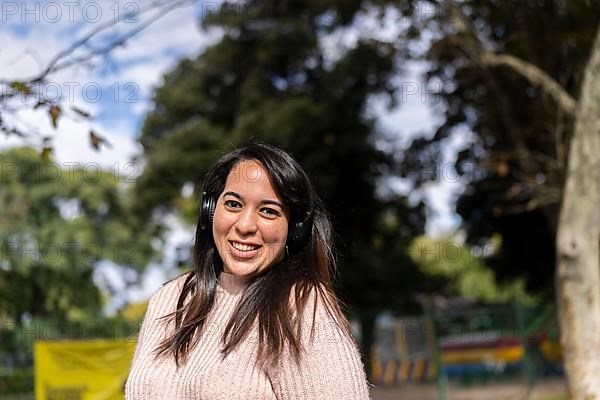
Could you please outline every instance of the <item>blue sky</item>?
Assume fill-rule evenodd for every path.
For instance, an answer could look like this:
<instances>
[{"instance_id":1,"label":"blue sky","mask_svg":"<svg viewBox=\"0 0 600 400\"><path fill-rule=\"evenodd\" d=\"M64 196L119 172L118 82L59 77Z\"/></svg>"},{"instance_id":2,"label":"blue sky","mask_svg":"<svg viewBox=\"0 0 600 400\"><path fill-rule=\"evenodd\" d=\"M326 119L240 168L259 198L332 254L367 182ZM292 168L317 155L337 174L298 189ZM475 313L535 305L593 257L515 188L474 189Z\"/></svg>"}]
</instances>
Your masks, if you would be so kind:
<instances>
[{"instance_id":1,"label":"blue sky","mask_svg":"<svg viewBox=\"0 0 600 400\"><path fill-rule=\"evenodd\" d=\"M174 10L130 40L125 47L114 50L108 58L101 60L92 68L83 67L71 68L52 75L50 84L60 88L63 98L67 97L66 106L74 106L91 112L94 118L90 121L74 118L62 118L57 129L52 128L46 110L34 111L26 108L16 114L12 122L26 129L31 126L42 135L52 137L55 148L54 155L59 162L97 163L107 167L118 164L123 166L142 150L136 141L145 115L150 109L153 90L162 83L162 78L182 57L194 57L220 38L220 31L203 32L198 28L199 17L206 6L196 5ZM131 9L133 2L106 2L80 1L70 9L62 2L41 1L27 4L26 2L2 3L0 16L3 27L0 37L0 56L2 79L18 79L33 76L56 54L84 35L113 18L117 9L122 13ZM433 108L420 75L424 67L417 63L404 65L405 72L396 78L398 86L405 89L398 108L389 111L380 98L372 98L368 112L377 118L379 130L405 144L417 135L430 131L440 120L435 116L439 109ZM399 26L398 15L389 14L384 27L378 26L368 12L359 16L351 28L335 31L322 38L321 43L326 59L333 60L360 37L373 35L391 41ZM459 221L452 211L452 199L461 187L448 181L440 181L427 187L426 196L434 216L428 223L428 232L435 235L454 229ZM90 128L108 139L113 146L96 153L89 145L87 133ZM447 162L452 163L454 153L468 142L469 134L465 131L448 142ZM173 242L191 240L191 233L174 221L175 229L171 239L171 248L166 250L166 259L173 255ZM159 269L150 270L150 280L138 294L145 297L161 279ZM24 144L15 138L0 137L0 148ZM119 24L116 32L134 28L136 24ZM103 36L91 43L97 47L102 44ZM39 140L33 137L28 144L39 145ZM401 182L394 182L398 189L407 189ZM96 21L97 9L103 15ZM146 20L140 15L138 23Z\"/></svg>"}]
</instances>

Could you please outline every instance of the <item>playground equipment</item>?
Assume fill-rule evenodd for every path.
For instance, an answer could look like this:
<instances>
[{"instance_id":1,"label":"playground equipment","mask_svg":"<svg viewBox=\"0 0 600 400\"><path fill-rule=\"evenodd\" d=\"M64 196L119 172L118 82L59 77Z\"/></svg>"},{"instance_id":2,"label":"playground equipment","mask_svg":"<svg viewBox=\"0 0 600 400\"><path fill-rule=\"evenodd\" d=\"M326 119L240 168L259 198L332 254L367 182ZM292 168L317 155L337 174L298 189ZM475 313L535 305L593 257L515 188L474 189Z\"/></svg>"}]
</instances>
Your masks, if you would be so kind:
<instances>
[{"instance_id":1,"label":"playground equipment","mask_svg":"<svg viewBox=\"0 0 600 400\"><path fill-rule=\"evenodd\" d=\"M496 382L514 378L524 378L530 388L537 377L562 374L561 351L558 341L558 331L554 306L526 307L519 304L490 304L431 309L422 317L384 317L379 320L376 327L376 343L373 349L372 377L375 384L396 384L430 382L437 381L440 387L441 398L445 399L448 380L464 384Z\"/></svg>"}]
</instances>

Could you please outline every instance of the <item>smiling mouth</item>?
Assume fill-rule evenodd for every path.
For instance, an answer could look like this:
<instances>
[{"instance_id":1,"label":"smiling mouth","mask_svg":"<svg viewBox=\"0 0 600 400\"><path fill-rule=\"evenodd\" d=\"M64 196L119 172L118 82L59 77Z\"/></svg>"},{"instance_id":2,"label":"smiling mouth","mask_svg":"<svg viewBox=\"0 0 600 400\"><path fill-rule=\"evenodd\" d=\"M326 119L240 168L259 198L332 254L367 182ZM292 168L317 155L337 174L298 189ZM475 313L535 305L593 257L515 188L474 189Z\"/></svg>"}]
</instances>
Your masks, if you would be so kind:
<instances>
[{"instance_id":1,"label":"smiling mouth","mask_svg":"<svg viewBox=\"0 0 600 400\"><path fill-rule=\"evenodd\" d=\"M263 246L250 244L245 244L233 241L229 241L232 247L237 250L243 252L251 252L257 250Z\"/></svg>"}]
</instances>

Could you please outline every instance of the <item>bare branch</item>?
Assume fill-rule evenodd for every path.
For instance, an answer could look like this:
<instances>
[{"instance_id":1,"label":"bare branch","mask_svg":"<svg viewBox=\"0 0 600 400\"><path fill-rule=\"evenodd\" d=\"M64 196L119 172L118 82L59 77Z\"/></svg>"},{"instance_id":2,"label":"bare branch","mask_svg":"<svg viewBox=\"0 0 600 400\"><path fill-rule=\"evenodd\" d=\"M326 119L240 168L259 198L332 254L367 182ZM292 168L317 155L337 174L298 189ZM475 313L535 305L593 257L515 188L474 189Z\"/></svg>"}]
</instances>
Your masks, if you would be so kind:
<instances>
[{"instance_id":1,"label":"bare branch","mask_svg":"<svg viewBox=\"0 0 600 400\"><path fill-rule=\"evenodd\" d=\"M497 54L490 51L485 48L470 20L460 13L453 19L452 24L457 34L465 34L466 36L457 41L469 58L483 66L503 66L508 67L528 80L533 84L539 87L546 93L551 96L564 111L568 116L574 116L577 102L558 82L540 68L531 63L514 56L506 54Z\"/></svg>"},{"instance_id":2,"label":"bare branch","mask_svg":"<svg viewBox=\"0 0 600 400\"><path fill-rule=\"evenodd\" d=\"M480 54L480 59L484 64L494 66L505 66L510 68L524 77L533 84L542 88L542 90L552 97L566 113L572 116L575 114L576 106L576 100L555 80L540 68L533 64L511 55L503 54L500 55L489 52L484 52Z\"/></svg>"},{"instance_id":3,"label":"bare branch","mask_svg":"<svg viewBox=\"0 0 600 400\"><path fill-rule=\"evenodd\" d=\"M536 209L539 209L547 206L559 204L560 200L560 195L553 195L548 196L537 196L532 198L526 202L521 204L500 205L494 206L494 213L497 215L503 215L520 214L526 212L530 212Z\"/></svg>"},{"instance_id":4,"label":"bare branch","mask_svg":"<svg viewBox=\"0 0 600 400\"><path fill-rule=\"evenodd\" d=\"M141 15L153 10L158 10L156 15L140 26L112 40L108 45L96 50L92 50L85 55L70 59L65 59L78 50L88 46L90 41L96 36L121 23L130 16L125 15L118 19L112 20L100 25L62 51L58 52L50 61L42 72L38 75L27 81L30 82L37 82L41 81L50 74L72 66L84 63L95 57L106 54L113 49L122 45L128 40L170 12L182 6L194 4L198 0L178 0L174 1L154 1L147 7L139 12L137 15Z\"/></svg>"},{"instance_id":5,"label":"bare branch","mask_svg":"<svg viewBox=\"0 0 600 400\"><path fill-rule=\"evenodd\" d=\"M79 65L89 61L94 58L108 54L116 48L122 46L127 41L164 16L164 14L159 12L150 19L136 28L117 38L104 47L91 49L87 54L66 60L61 63L56 63L52 69L46 72L45 74L68 68L75 65ZM83 46L82 42L81 46Z\"/></svg>"}]
</instances>

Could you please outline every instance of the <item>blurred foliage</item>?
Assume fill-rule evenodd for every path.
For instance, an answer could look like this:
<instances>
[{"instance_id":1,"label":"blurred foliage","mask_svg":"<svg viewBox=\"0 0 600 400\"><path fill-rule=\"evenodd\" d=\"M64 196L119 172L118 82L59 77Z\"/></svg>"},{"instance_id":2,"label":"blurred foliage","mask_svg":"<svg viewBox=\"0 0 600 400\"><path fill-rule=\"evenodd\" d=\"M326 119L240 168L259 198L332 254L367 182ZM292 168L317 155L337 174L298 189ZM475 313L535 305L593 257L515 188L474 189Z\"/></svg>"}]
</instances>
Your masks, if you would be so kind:
<instances>
[{"instance_id":1,"label":"blurred foliage","mask_svg":"<svg viewBox=\"0 0 600 400\"><path fill-rule=\"evenodd\" d=\"M148 302L133 303L128 305L123 308L119 312L121 317L128 321L142 321L148 306Z\"/></svg>"},{"instance_id":2,"label":"blurred foliage","mask_svg":"<svg viewBox=\"0 0 600 400\"><path fill-rule=\"evenodd\" d=\"M6 374L0 374L0 393L2 393L3 397L12 394L21 394L33 392L34 386L34 375L33 368L27 368L25 369L19 369Z\"/></svg>"},{"instance_id":3,"label":"blurred foliage","mask_svg":"<svg viewBox=\"0 0 600 400\"><path fill-rule=\"evenodd\" d=\"M415 140L405 154L402 171L416 179L418 187L444 178L436 174L424 175L421 171L436 171L452 138L471 132L472 142L458 154L456 169L467 186L456 202L470 244L481 245L498 233L502 238L502 248L487 261L501 281L524 277L528 289L552 296L555 261L555 238L569 144L573 129L573 119L559 108L553 99L510 68L483 66L477 58L474 48L517 57L539 67L577 98L594 35L600 21L600 2L580 0L502 1L498 0L469 0L464 2L410 1L413 12L410 22L415 43L430 42L429 50L410 56L426 61L426 83L437 89L431 97L443 120L433 135Z\"/></svg>"},{"instance_id":4,"label":"blurred foliage","mask_svg":"<svg viewBox=\"0 0 600 400\"><path fill-rule=\"evenodd\" d=\"M488 258L494 255L495 251L501 248L498 237L493 238L486 246L478 248L466 245L455 237L440 238L436 239L423 236L415 239L411 245L410 253L413 260L420 265L421 270L426 274L435 277L444 277L448 282L441 294L458 297L474 301L488 303L504 303L517 301L522 304L532 304L536 302L536 298L526 292L523 278L517 278L511 282L497 283L494 273L486 264Z\"/></svg>"},{"instance_id":5,"label":"blurred foliage","mask_svg":"<svg viewBox=\"0 0 600 400\"><path fill-rule=\"evenodd\" d=\"M42 160L36 150L29 148L15 148L0 153L0 164L2 168L0 191L0 308L8 320L20 324L23 317L50 317L65 321L98 313L102 304L99 291L93 280L95 266L102 260L111 261L125 268L141 271L153 253L149 236L141 231L139 221L132 213L118 176L108 171L102 171L96 163L77 168L63 168L60 164Z\"/></svg>"}]
</instances>

